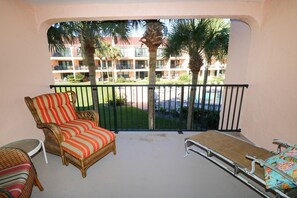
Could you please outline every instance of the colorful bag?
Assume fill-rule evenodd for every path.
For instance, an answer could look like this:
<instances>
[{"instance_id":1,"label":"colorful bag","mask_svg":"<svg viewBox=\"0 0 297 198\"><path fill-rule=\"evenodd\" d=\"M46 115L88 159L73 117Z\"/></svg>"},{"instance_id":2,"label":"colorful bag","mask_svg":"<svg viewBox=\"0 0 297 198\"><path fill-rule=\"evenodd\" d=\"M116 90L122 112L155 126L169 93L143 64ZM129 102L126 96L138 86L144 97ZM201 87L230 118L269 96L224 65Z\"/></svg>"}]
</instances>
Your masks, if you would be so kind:
<instances>
[{"instance_id":1,"label":"colorful bag","mask_svg":"<svg viewBox=\"0 0 297 198\"><path fill-rule=\"evenodd\" d=\"M297 144L295 145L290 147L286 149L279 154L271 157L266 160L267 163L273 166L279 170L287 174L293 178L293 179L297 179ZM274 188L281 190L296 188L297 186L297 185L292 182L281 175L275 171L268 167L264 167L265 173L265 177L266 185L267 189Z\"/></svg>"}]
</instances>

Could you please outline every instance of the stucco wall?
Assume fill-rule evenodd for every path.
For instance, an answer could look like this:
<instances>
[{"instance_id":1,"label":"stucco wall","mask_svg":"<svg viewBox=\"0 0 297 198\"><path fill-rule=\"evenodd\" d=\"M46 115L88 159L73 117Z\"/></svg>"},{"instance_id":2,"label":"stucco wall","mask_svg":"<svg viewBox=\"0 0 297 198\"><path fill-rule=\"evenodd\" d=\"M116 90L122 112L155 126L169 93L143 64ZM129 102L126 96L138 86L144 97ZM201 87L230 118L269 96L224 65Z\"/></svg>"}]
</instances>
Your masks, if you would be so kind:
<instances>
[{"instance_id":1,"label":"stucco wall","mask_svg":"<svg viewBox=\"0 0 297 198\"><path fill-rule=\"evenodd\" d=\"M250 52L251 34L251 30L249 24L240 20L231 20L231 26L229 40L229 46L228 63L226 73L225 72L226 78L225 83L240 83L244 84L247 83L247 70L249 61L248 60Z\"/></svg>"},{"instance_id":2,"label":"stucco wall","mask_svg":"<svg viewBox=\"0 0 297 198\"><path fill-rule=\"evenodd\" d=\"M297 41L296 37L297 25L296 21L297 15L297 1L291 0L279 1L273 0L266 3L264 11L264 17L260 26L252 26L250 53L246 75L247 82L250 86L246 96L241 125L245 135L253 141L258 144L268 148L276 148L271 144L272 138L279 138L295 144L297 143L297 107L296 103L297 99L296 79L297 75ZM239 60L241 57L237 57Z\"/></svg>"},{"instance_id":3,"label":"stucco wall","mask_svg":"<svg viewBox=\"0 0 297 198\"><path fill-rule=\"evenodd\" d=\"M33 118L26 106L24 100L24 96L33 96L45 92L49 92L49 86L52 82L52 77L50 67L50 63L48 58L47 41L43 33L37 31L34 13L33 9L29 6L17 0L1 0L0 13L0 24L1 28L0 35L0 52L1 56L0 61L0 88L1 92L0 103L1 107L0 114L0 146L14 140L25 138L35 137L43 139L41 131L36 128Z\"/></svg>"}]
</instances>

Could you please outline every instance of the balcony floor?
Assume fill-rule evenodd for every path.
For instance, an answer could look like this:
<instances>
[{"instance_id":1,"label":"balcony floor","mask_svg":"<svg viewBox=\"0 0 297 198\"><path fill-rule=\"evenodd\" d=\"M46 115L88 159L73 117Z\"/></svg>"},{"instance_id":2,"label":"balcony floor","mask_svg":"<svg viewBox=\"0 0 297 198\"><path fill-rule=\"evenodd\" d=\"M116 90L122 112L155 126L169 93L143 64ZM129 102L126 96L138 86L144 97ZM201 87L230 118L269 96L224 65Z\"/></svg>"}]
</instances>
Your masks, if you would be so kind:
<instances>
[{"instance_id":1,"label":"balcony floor","mask_svg":"<svg viewBox=\"0 0 297 198\"><path fill-rule=\"evenodd\" d=\"M37 187L33 187L32 198L65 197L91 197L114 198L195 198L197 197L210 198L218 197L223 198L256 198L261 196L232 176L199 155L192 153L188 156L184 158L185 152L183 143L185 138L195 133L178 134L175 132L121 132L117 136L117 155L110 154L96 163L87 170L87 177L83 179L79 170L71 164L67 167L62 165L61 158L54 155L48 154L49 163L45 164L42 152L36 155L33 160L39 176L40 181L44 187L44 191L40 192Z\"/></svg>"}]
</instances>

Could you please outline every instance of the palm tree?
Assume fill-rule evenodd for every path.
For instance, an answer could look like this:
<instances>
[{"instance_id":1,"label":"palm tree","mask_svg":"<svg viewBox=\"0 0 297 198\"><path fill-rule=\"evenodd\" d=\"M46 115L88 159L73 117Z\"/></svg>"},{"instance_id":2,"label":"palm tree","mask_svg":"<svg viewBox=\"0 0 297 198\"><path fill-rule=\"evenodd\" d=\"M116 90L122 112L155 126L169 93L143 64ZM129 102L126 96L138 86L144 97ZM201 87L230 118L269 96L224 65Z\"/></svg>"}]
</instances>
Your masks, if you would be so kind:
<instances>
[{"instance_id":1,"label":"palm tree","mask_svg":"<svg viewBox=\"0 0 297 198\"><path fill-rule=\"evenodd\" d=\"M128 21L76 21L72 22L64 22L56 24L50 27L48 32L49 50L60 50L64 49L62 45L66 43L73 43L77 39L80 41L83 60L83 64L88 66L89 70L89 76L91 85L96 85L96 73L95 62L94 57L95 49L100 48L101 41L104 37L108 36L112 36L116 43L119 39L124 42L128 43L129 24ZM98 99L97 88L92 89L92 94L94 103L94 107L97 112L98 110Z\"/></svg>"},{"instance_id":2,"label":"palm tree","mask_svg":"<svg viewBox=\"0 0 297 198\"><path fill-rule=\"evenodd\" d=\"M149 55L149 85L155 85L156 81L156 73L155 75L157 56L157 51L158 47L162 45L164 42L164 34L166 31L165 25L159 20L145 20L144 22L145 30L144 34L140 40L142 44L146 45L148 47ZM148 90L148 99L149 129L154 129L155 127L155 120L154 122L155 114L154 93L154 87L149 87Z\"/></svg>"},{"instance_id":3,"label":"palm tree","mask_svg":"<svg viewBox=\"0 0 297 198\"><path fill-rule=\"evenodd\" d=\"M112 63L112 70L111 74L113 79L113 82L115 82L114 72L115 68L115 60L116 60L123 56L122 55L120 49L114 46L114 44L110 44L105 41L99 41L101 42L100 47L95 50L95 55L99 58L101 66L102 64L102 59L104 58L111 59ZM109 73L108 76L109 78Z\"/></svg>"},{"instance_id":4,"label":"palm tree","mask_svg":"<svg viewBox=\"0 0 297 198\"><path fill-rule=\"evenodd\" d=\"M217 20L215 28L219 30L215 36L207 46L205 47L204 52L205 59L207 64L205 67L205 73L204 77L203 84L207 84L208 71L209 65L211 65L212 58L222 63L225 63L227 59L228 50L229 38L230 28L230 24L225 22L221 20Z\"/></svg>"},{"instance_id":5,"label":"palm tree","mask_svg":"<svg viewBox=\"0 0 297 198\"><path fill-rule=\"evenodd\" d=\"M173 25L172 32L169 34L167 46L165 50L165 56L169 57L172 56L177 56L186 51L189 55L189 67L192 73L192 85L197 85L198 79L198 74L200 70L203 65L203 59L206 48L213 42L217 35L220 30L218 27L218 19L185 19L183 20L177 20ZM196 87L192 86L190 92L190 96L188 109L187 122L187 128L188 130L192 129L193 117L194 104L196 92Z\"/></svg>"},{"instance_id":6,"label":"palm tree","mask_svg":"<svg viewBox=\"0 0 297 198\"><path fill-rule=\"evenodd\" d=\"M225 21L219 20L218 19L216 26L217 29L219 30L215 36L210 43L210 44L205 47L204 52L206 63L204 73L203 85L207 85L208 73L208 69L211 64L213 58L218 61L222 63L226 63L228 51L229 37L230 28L230 24L229 23L227 24L223 22ZM206 86L203 86L202 93L202 99L201 104L202 108L202 112L204 111L206 96Z\"/></svg>"}]
</instances>

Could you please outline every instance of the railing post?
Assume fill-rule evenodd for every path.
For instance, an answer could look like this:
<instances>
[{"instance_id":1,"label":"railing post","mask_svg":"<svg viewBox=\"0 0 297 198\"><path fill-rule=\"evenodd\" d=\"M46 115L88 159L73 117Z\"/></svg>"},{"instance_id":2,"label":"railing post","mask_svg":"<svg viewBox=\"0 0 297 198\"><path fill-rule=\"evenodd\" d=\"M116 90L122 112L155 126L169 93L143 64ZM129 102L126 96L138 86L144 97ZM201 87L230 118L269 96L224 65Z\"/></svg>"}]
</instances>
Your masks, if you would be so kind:
<instances>
[{"instance_id":1,"label":"railing post","mask_svg":"<svg viewBox=\"0 0 297 198\"><path fill-rule=\"evenodd\" d=\"M181 97L180 112L180 119L179 117L180 121L180 126L179 124L180 127L178 133L181 134L182 134L182 130L183 120L183 109L184 95L184 86L181 86Z\"/></svg>"},{"instance_id":2,"label":"railing post","mask_svg":"<svg viewBox=\"0 0 297 198\"><path fill-rule=\"evenodd\" d=\"M118 133L117 128L117 120L116 105L116 97L115 90L115 86L112 86L112 92L113 102L113 106L114 120L114 128L115 126L114 132L117 133Z\"/></svg>"},{"instance_id":3,"label":"railing post","mask_svg":"<svg viewBox=\"0 0 297 198\"><path fill-rule=\"evenodd\" d=\"M155 92L154 94L155 90L155 85L149 85L148 88L148 118L149 126L149 130L154 130L155 128Z\"/></svg>"}]
</instances>

